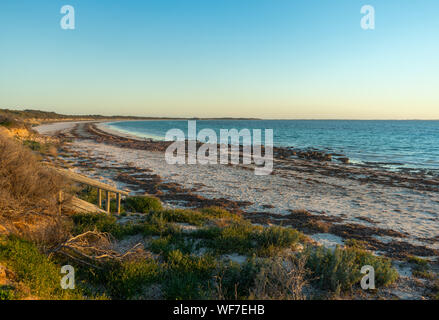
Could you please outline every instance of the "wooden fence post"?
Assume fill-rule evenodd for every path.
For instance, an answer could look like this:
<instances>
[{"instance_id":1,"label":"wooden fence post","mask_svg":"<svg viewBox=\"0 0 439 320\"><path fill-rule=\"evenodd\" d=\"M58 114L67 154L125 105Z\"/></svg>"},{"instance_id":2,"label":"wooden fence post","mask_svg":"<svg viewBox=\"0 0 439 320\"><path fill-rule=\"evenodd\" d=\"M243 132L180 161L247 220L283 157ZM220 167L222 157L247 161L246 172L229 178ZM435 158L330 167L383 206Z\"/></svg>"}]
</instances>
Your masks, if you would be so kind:
<instances>
[{"instance_id":1,"label":"wooden fence post","mask_svg":"<svg viewBox=\"0 0 439 320\"><path fill-rule=\"evenodd\" d=\"M63 195L62 191L59 191L58 197L59 211L59 215L63 214L62 213L62 207Z\"/></svg>"},{"instance_id":2,"label":"wooden fence post","mask_svg":"<svg viewBox=\"0 0 439 320\"><path fill-rule=\"evenodd\" d=\"M106 209L107 213L110 213L110 204L111 200L110 195L110 191L107 191L106 194L107 201L106 202Z\"/></svg>"},{"instance_id":3,"label":"wooden fence post","mask_svg":"<svg viewBox=\"0 0 439 320\"><path fill-rule=\"evenodd\" d=\"M121 212L121 194L119 193L117 193L117 213L120 214Z\"/></svg>"},{"instance_id":4,"label":"wooden fence post","mask_svg":"<svg viewBox=\"0 0 439 320\"><path fill-rule=\"evenodd\" d=\"M101 208L102 206L102 191L99 187L97 190L98 203L98 207Z\"/></svg>"}]
</instances>

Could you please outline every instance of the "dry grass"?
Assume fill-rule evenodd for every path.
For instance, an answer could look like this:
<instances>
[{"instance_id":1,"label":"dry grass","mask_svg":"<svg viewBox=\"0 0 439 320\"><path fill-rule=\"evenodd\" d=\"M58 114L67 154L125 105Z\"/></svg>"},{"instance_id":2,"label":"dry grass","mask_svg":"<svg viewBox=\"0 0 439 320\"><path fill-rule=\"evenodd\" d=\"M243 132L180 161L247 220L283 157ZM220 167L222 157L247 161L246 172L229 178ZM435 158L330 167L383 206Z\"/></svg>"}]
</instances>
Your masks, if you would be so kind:
<instances>
[{"instance_id":1,"label":"dry grass","mask_svg":"<svg viewBox=\"0 0 439 320\"><path fill-rule=\"evenodd\" d=\"M306 268L306 257L300 257L290 254L286 254L275 258L264 266L261 269L255 280L254 286L250 291L250 299L263 300L305 300L306 296L304 290L308 282L306 279L309 272Z\"/></svg>"},{"instance_id":2,"label":"dry grass","mask_svg":"<svg viewBox=\"0 0 439 320\"><path fill-rule=\"evenodd\" d=\"M66 184L63 178L58 174L52 170L41 165L37 160L35 155L29 150L11 139L4 136L0 135L0 225L10 233L35 240L53 240L57 237L53 232L63 232L59 228L60 221L57 216L59 208L58 193L65 188Z\"/></svg>"}]
</instances>

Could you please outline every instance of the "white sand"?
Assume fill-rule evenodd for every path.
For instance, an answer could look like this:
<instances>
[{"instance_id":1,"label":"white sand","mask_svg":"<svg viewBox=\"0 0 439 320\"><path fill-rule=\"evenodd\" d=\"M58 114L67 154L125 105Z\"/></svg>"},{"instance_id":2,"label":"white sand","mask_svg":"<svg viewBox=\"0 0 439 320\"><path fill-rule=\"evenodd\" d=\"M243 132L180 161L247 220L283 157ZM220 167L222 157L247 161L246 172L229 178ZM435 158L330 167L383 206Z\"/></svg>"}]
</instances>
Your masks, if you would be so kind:
<instances>
[{"instance_id":1,"label":"white sand","mask_svg":"<svg viewBox=\"0 0 439 320\"><path fill-rule=\"evenodd\" d=\"M90 122L94 122L92 121L79 121L75 122L59 122L41 125L33 128L40 134L45 135L53 135L59 132L67 132L74 128L78 123Z\"/></svg>"},{"instance_id":2,"label":"white sand","mask_svg":"<svg viewBox=\"0 0 439 320\"><path fill-rule=\"evenodd\" d=\"M313 240L330 249L335 249L338 245L342 247L343 247L344 243L342 238L335 235L330 234L326 233L321 233L319 234L315 234L311 236Z\"/></svg>"}]
</instances>

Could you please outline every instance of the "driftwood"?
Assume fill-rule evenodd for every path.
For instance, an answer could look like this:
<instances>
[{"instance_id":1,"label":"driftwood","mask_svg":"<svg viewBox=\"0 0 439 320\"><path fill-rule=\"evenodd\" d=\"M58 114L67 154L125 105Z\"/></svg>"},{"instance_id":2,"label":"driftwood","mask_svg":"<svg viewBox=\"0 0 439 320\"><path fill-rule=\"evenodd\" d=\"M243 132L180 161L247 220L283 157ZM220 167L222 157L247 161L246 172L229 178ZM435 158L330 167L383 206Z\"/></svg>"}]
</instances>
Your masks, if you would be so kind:
<instances>
[{"instance_id":1,"label":"driftwood","mask_svg":"<svg viewBox=\"0 0 439 320\"><path fill-rule=\"evenodd\" d=\"M102 269L101 265L105 262L120 262L134 258L138 258L145 255L142 243L137 244L123 254L112 249L112 238L110 234L96 231L89 231L71 238L56 247L50 251L50 255L56 254L60 254L72 259L77 262L86 265L96 268Z\"/></svg>"}]
</instances>

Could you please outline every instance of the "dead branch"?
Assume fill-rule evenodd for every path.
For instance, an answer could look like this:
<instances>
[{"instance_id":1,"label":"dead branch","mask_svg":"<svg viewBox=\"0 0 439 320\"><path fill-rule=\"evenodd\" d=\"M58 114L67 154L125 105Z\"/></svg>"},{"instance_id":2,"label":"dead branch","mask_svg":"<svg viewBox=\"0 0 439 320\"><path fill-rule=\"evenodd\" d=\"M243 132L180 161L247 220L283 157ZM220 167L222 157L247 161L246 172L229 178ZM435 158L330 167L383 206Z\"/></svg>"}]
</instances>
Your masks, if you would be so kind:
<instances>
[{"instance_id":1,"label":"dead branch","mask_svg":"<svg viewBox=\"0 0 439 320\"><path fill-rule=\"evenodd\" d=\"M50 256L54 254L61 254L70 258L80 263L97 268L104 262L121 262L136 257L144 256L143 244L139 243L123 253L118 252L112 249L113 245L113 240L110 234L96 231L89 231L71 238L50 251Z\"/></svg>"}]
</instances>

